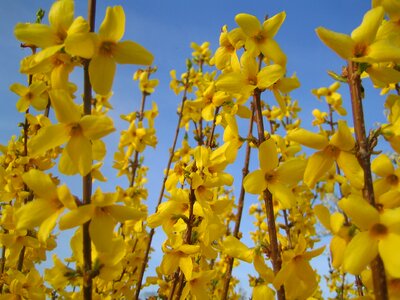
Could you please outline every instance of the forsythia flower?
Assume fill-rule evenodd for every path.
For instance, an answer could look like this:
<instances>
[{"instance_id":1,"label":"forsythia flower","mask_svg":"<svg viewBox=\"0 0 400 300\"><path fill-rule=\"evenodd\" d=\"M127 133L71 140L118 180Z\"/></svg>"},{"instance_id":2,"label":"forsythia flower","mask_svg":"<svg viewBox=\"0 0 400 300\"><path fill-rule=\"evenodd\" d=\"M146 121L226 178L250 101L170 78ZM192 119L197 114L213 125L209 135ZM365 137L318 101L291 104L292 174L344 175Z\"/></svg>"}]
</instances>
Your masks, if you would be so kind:
<instances>
[{"instance_id":1,"label":"forsythia flower","mask_svg":"<svg viewBox=\"0 0 400 300\"><path fill-rule=\"evenodd\" d=\"M351 219L352 221L361 231L357 233L349 243L344 253L343 266L344 271L354 274L360 274L375 257L379 254L383 261L386 271L393 277L400 277L400 257L397 252L400 246L400 209L387 209L381 212L377 210L362 198L356 195L351 195L339 201L338 205Z\"/></svg>"},{"instance_id":2,"label":"forsythia flower","mask_svg":"<svg viewBox=\"0 0 400 300\"><path fill-rule=\"evenodd\" d=\"M48 103L48 97L44 92L46 91L47 87L44 82L39 81L32 83L28 88L18 83L15 83L10 86L10 90L20 96L20 98L16 104L17 110L20 112L24 112L31 106L40 111L41 110L45 109Z\"/></svg>"},{"instance_id":3,"label":"forsythia flower","mask_svg":"<svg viewBox=\"0 0 400 300\"><path fill-rule=\"evenodd\" d=\"M95 92L102 95L107 95L111 90L117 63L122 64L135 64L150 65L153 60L153 55L140 45L132 41L120 41L124 34L125 30L125 13L121 6L107 7L106 15L99 29L99 33L94 37L95 43L95 48L90 60L89 69L89 74L91 83ZM86 50L79 46L79 43L86 42L86 38L79 37L72 41L73 46L67 44L67 51L72 54L84 57Z\"/></svg>"},{"instance_id":4,"label":"forsythia flower","mask_svg":"<svg viewBox=\"0 0 400 300\"><path fill-rule=\"evenodd\" d=\"M376 62L388 62L400 60L400 49L392 44L386 39L376 39L376 35L384 17L384 11L382 7L377 7L370 10L366 13L360 26L353 30L350 36L341 33L337 33L321 27L316 29L317 34L324 43L341 57L346 60L351 60L359 62L367 62L371 63Z\"/></svg>"},{"instance_id":5,"label":"forsythia flower","mask_svg":"<svg viewBox=\"0 0 400 300\"><path fill-rule=\"evenodd\" d=\"M70 95L64 90L53 90L49 92L52 104L55 110L57 118L61 124L52 125L41 128L37 135L29 141L30 155L33 156L40 154L50 149L68 142L63 151L59 166L60 172L66 171L72 167L76 167L82 176L86 175L91 171L92 163L92 147L91 140L99 139L113 131L114 131L113 122L109 117L103 116L87 115L82 117L78 107L73 102Z\"/></svg>"},{"instance_id":6,"label":"forsythia flower","mask_svg":"<svg viewBox=\"0 0 400 300\"><path fill-rule=\"evenodd\" d=\"M355 142L349 128L344 120L338 120L338 131L332 136L330 140L324 135L313 133L301 128L296 129L288 133L288 139L318 150L321 150L311 155L308 161L304 174L304 181L309 187L313 188L318 180L331 168L335 160L343 171L346 177L355 188L363 188L363 172L355 155L350 152L355 146Z\"/></svg>"},{"instance_id":7,"label":"forsythia flower","mask_svg":"<svg viewBox=\"0 0 400 300\"><path fill-rule=\"evenodd\" d=\"M295 204L296 198L291 189L302 177L304 172L305 162L300 159L292 159L280 164L278 156L277 147L274 140L271 138L263 142L259 147L259 155L260 169L250 173L244 178L243 185L246 192L253 194L262 194L264 190L268 189L272 194L281 204L283 208L290 208Z\"/></svg>"}]
</instances>

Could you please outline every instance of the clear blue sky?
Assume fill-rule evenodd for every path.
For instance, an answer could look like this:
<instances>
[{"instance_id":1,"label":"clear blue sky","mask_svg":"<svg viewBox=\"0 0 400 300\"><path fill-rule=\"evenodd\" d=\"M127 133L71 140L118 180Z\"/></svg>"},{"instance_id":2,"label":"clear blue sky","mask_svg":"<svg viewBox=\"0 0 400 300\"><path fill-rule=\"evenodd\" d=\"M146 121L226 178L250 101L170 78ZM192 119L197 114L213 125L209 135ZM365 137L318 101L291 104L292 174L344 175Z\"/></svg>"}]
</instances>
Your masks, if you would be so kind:
<instances>
[{"instance_id":1,"label":"clear blue sky","mask_svg":"<svg viewBox=\"0 0 400 300\"><path fill-rule=\"evenodd\" d=\"M311 89L329 85L333 80L326 75L327 69L339 72L344 62L320 42L313 30L320 25L339 32L349 33L360 24L363 15L370 7L370 1L362 0L338 0L332 1L300 0L206 0L200 1L180 0L124 1L98 0L96 25L99 26L104 16L106 5L123 5L126 15L126 30L124 38L133 40L143 45L155 55L154 63L159 70L154 77L160 79L160 85L150 99L157 102L160 112L156 125L159 144L156 151L149 150L144 164L151 166L149 188L158 192L150 193L149 212L155 211L151 206L158 194L163 170L166 165L168 151L176 124L175 113L180 100L169 88L169 70L177 69L178 75L185 70L185 59L191 55L190 42L200 43L209 41L213 50L217 49L220 29L226 23L229 29L236 27L234 20L235 15L242 12L255 15L262 20L266 14L271 16L285 9L287 17L276 38L288 58L288 74L296 73L302 85L292 96L297 99L303 109L304 127L311 127L311 111L315 105L324 108L311 93ZM11 1L0 1L0 67L0 91L2 108L0 114L0 143L5 144L9 137L16 132L16 123L23 121L23 115L18 113L14 107L18 97L9 90L9 86L15 82L26 83L26 78L18 73L20 59L28 54L28 50L19 48L19 42L13 37L13 28L17 22L34 22L36 10L40 7L48 11L52 2L47 0L15 0ZM139 94L137 90L137 83L131 80L136 66L118 66L117 73L114 83L114 96L111 102L115 109L113 118L139 108ZM367 99L375 104L368 113L368 120L382 120L383 99ZM87 1L76 1L75 16L81 15L86 17ZM118 134L116 132L107 140L114 144L118 142ZM81 75L78 71L70 77L74 82L81 80ZM111 169L112 157L109 157L104 168L105 172ZM251 229L251 219L246 226L242 227L245 236ZM115 122L119 129L124 129L128 126L120 120ZM104 190L116 183L122 185L126 182L111 180ZM240 276L247 284L247 275ZM346 88L341 88L347 100ZM110 180L114 175L109 175Z\"/></svg>"}]
</instances>

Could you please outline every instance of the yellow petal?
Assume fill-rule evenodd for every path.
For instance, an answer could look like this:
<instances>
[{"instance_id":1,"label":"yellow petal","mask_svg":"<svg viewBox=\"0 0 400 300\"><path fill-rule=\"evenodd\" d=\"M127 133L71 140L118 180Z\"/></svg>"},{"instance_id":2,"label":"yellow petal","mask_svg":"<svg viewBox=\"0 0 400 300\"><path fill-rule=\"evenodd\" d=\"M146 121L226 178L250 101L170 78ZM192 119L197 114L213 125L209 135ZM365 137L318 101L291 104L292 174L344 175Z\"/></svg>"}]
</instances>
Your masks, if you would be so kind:
<instances>
[{"instance_id":1,"label":"yellow petal","mask_svg":"<svg viewBox=\"0 0 400 300\"><path fill-rule=\"evenodd\" d=\"M10 86L10 90L20 96L24 96L29 92L29 88L19 83L15 83Z\"/></svg>"},{"instance_id":2,"label":"yellow petal","mask_svg":"<svg viewBox=\"0 0 400 300\"><path fill-rule=\"evenodd\" d=\"M83 134L85 137L96 140L101 138L107 135L115 130L113 123L113 120L109 117L105 116L93 115L86 115L80 120L79 125L81 126Z\"/></svg>"},{"instance_id":3,"label":"yellow petal","mask_svg":"<svg viewBox=\"0 0 400 300\"><path fill-rule=\"evenodd\" d=\"M338 233L339 231L342 227L345 221L345 218L343 214L339 212L335 212L331 215L330 222L330 226L332 230L333 233Z\"/></svg>"},{"instance_id":4,"label":"yellow petal","mask_svg":"<svg viewBox=\"0 0 400 300\"><path fill-rule=\"evenodd\" d=\"M243 182L243 186L246 192L252 194L261 194L267 187L267 182L265 179L265 173L261 170L255 170L247 175L244 179Z\"/></svg>"},{"instance_id":5,"label":"yellow petal","mask_svg":"<svg viewBox=\"0 0 400 300\"><path fill-rule=\"evenodd\" d=\"M283 51L281 49L279 45L275 40L271 39L266 39L263 43L259 45L259 50L260 48L261 53L271 60L276 64L278 64L284 67L286 66L287 58Z\"/></svg>"},{"instance_id":6,"label":"yellow petal","mask_svg":"<svg viewBox=\"0 0 400 300\"><path fill-rule=\"evenodd\" d=\"M62 230L68 229L81 225L85 223L91 219L95 212L95 208L94 206L89 204L90 205L85 205L78 207L78 208L71 211L61 217L59 223L59 228Z\"/></svg>"},{"instance_id":7,"label":"yellow petal","mask_svg":"<svg viewBox=\"0 0 400 300\"><path fill-rule=\"evenodd\" d=\"M89 227L90 236L95 246L97 251L102 252L110 252L112 249L112 243L109 242L113 240L114 235L113 233L116 223L111 216L101 213L99 213L92 217Z\"/></svg>"},{"instance_id":8,"label":"yellow petal","mask_svg":"<svg viewBox=\"0 0 400 300\"><path fill-rule=\"evenodd\" d=\"M62 174L69 175L74 175L78 173L79 173L79 171L77 165L73 162L66 149L67 148L64 148L61 154L60 160L58 164L58 169Z\"/></svg>"},{"instance_id":9,"label":"yellow petal","mask_svg":"<svg viewBox=\"0 0 400 300\"><path fill-rule=\"evenodd\" d=\"M40 48L44 48L52 46L57 44L56 34L48 25L42 24L32 24L18 23L14 29L14 33L17 39L21 41L30 45L34 45Z\"/></svg>"},{"instance_id":10,"label":"yellow petal","mask_svg":"<svg viewBox=\"0 0 400 300\"><path fill-rule=\"evenodd\" d=\"M338 120L338 129L335 133L331 138L330 143L342 150L349 151L353 149L355 145L355 142L350 130L350 129L347 125L346 121L342 120Z\"/></svg>"},{"instance_id":11,"label":"yellow petal","mask_svg":"<svg viewBox=\"0 0 400 300\"><path fill-rule=\"evenodd\" d=\"M105 18L100 26L99 30L99 34L102 40L107 41L111 41L116 42L120 40L123 36L125 31L125 14L122 6L115 6L113 7L107 7Z\"/></svg>"},{"instance_id":12,"label":"yellow petal","mask_svg":"<svg viewBox=\"0 0 400 300\"><path fill-rule=\"evenodd\" d=\"M37 135L31 139L28 143L28 151L29 155L34 156L41 154L49 150L65 143L69 138L69 132L64 124L58 124L54 125L43 127L39 130Z\"/></svg>"},{"instance_id":13,"label":"yellow petal","mask_svg":"<svg viewBox=\"0 0 400 300\"><path fill-rule=\"evenodd\" d=\"M74 1L70 0L59 0L53 4L49 12L48 16L50 25L59 33L66 33L66 32L73 21L74 15Z\"/></svg>"},{"instance_id":14,"label":"yellow petal","mask_svg":"<svg viewBox=\"0 0 400 300\"><path fill-rule=\"evenodd\" d=\"M275 83L281 78L282 78L285 73L285 70L281 65L277 64L273 64L262 68L262 69L257 75L257 84L259 88L263 89L268 88Z\"/></svg>"},{"instance_id":15,"label":"yellow petal","mask_svg":"<svg viewBox=\"0 0 400 300\"><path fill-rule=\"evenodd\" d=\"M265 172L265 171L269 171L275 169L278 165L279 161L278 160L278 156L277 147L274 140L271 138L262 143L259 147L259 153L258 155L260 164L260 168Z\"/></svg>"},{"instance_id":16,"label":"yellow petal","mask_svg":"<svg viewBox=\"0 0 400 300\"><path fill-rule=\"evenodd\" d=\"M67 208L73 210L71 209L76 209L77 207L74 196L71 193L67 185L65 184L62 185L57 187L57 195L60 202Z\"/></svg>"},{"instance_id":17,"label":"yellow petal","mask_svg":"<svg viewBox=\"0 0 400 300\"><path fill-rule=\"evenodd\" d=\"M247 262L250 263L253 261L253 251L235 237L233 236L227 236L222 243L223 252L230 256Z\"/></svg>"},{"instance_id":18,"label":"yellow petal","mask_svg":"<svg viewBox=\"0 0 400 300\"><path fill-rule=\"evenodd\" d=\"M334 268L338 268L342 265L344 256L345 248L346 250L347 245L346 241L342 238L336 235L332 238L330 245L330 249L332 258L332 265Z\"/></svg>"},{"instance_id":19,"label":"yellow petal","mask_svg":"<svg viewBox=\"0 0 400 300\"><path fill-rule=\"evenodd\" d=\"M48 200L40 199L36 199L26 204L20 208L16 211L17 229L32 229L37 226L38 226L46 219L54 213L58 209L52 205Z\"/></svg>"},{"instance_id":20,"label":"yellow petal","mask_svg":"<svg viewBox=\"0 0 400 300\"><path fill-rule=\"evenodd\" d=\"M342 198L338 203L338 205L351 219L354 224L358 227L363 230L367 230L374 224L379 222L379 214L377 210L366 201L362 197L352 194L346 198Z\"/></svg>"},{"instance_id":21,"label":"yellow petal","mask_svg":"<svg viewBox=\"0 0 400 300\"><path fill-rule=\"evenodd\" d=\"M321 150L325 148L328 144L329 143L327 137L323 135L314 133L304 129L300 128L296 129L288 132L288 139L290 140L314 149Z\"/></svg>"},{"instance_id":22,"label":"yellow petal","mask_svg":"<svg viewBox=\"0 0 400 300\"><path fill-rule=\"evenodd\" d=\"M190 280L192 275L193 268L193 264L192 259L190 256L181 256L181 258L179 260L179 266L181 270L184 275L186 280Z\"/></svg>"},{"instance_id":23,"label":"yellow petal","mask_svg":"<svg viewBox=\"0 0 400 300\"><path fill-rule=\"evenodd\" d=\"M379 253L384 263L385 268L389 275L396 278L400 278L400 257L398 253L398 249L400 249L400 235L392 233L388 233L383 239L379 241Z\"/></svg>"},{"instance_id":24,"label":"yellow petal","mask_svg":"<svg viewBox=\"0 0 400 300\"><path fill-rule=\"evenodd\" d=\"M276 183L272 183L268 184L268 188L272 194L274 198L280 202L282 210L283 209L289 209L295 205L296 203L296 198L291 189L281 183L277 182Z\"/></svg>"},{"instance_id":25,"label":"yellow petal","mask_svg":"<svg viewBox=\"0 0 400 300\"><path fill-rule=\"evenodd\" d=\"M336 160L341 170L343 170L344 174L346 177L350 182L352 186L358 189L362 189L364 185L364 175L363 170L354 154L347 152L341 150Z\"/></svg>"},{"instance_id":26,"label":"yellow petal","mask_svg":"<svg viewBox=\"0 0 400 300\"><path fill-rule=\"evenodd\" d=\"M146 49L142 46L132 41L124 41L118 43L114 54L115 61L120 64L130 64L147 65L151 65L154 59L153 55Z\"/></svg>"},{"instance_id":27,"label":"yellow petal","mask_svg":"<svg viewBox=\"0 0 400 300\"><path fill-rule=\"evenodd\" d=\"M317 181L329 171L333 164L334 160L330 155L326 155L322 150L311 155L308 160L306 168L304 174L304 182L311 188L313 188Z\"/></svg>"},{"instance_id":28,"label":"yellow petal","mask_svg":"<svg viewBox=\"0 0 400 300\"><path fill-rule=\"evenodd\" d=\"M283 11L269 18L265 21L264 20L263 26L262 24L264 30L270 38L274 37L279 30L286 17L286 13Z\"/></svg>"},{"instance_id":29,"label":"yellow petal","mask_svg":"<svg viewBox=\"0 0 400 300\"><path fill-rule=\"evenodd\" d=\"M253 300L273 300L275 299L275 295L272 289L267 286L268 285L263 284L262 285L258 285L253 288L253 292L252 297Z\"/></svg>"},{"instance_id":30,"label":"yellow petal","mask_svg":"<svg viewBox=\"0 0 400 300\"><path fill-rule=\"evenodd\" d=\"M373 63L374 62L386 62L399 61L400 59L400 48L395 46L395 45L387 40L378 40L372 44L368 47L366 59L360 58L360 61L364 61Z\"/></svg>"},{"instance_id":31,"label":"yellow petal","mask_svg":"<svg viewBox=\"0 0 400 300\"><path fill-rule=\"evenodd\" d=\"M180 256L179 256L174 253L168 253L164 255L164 256L160 266L161 272L166 275L172 274L177 268L179 264Z\"/></svg>"},{"instance_id":32,"label":"yellow petal","mask_svg":"<svg viewBox=\"0 0 400 300\"><path fill-rule=\"evenodd\" d=\"M321 39L324 44L330 48L342 58L347 60L353 56L353 50L355 43L350 36L340 33L335 32L324 28L320 27L316 29L317 36Z\"/></svg>"},{"instance_id":33,"label":"yellow petal","mask_svg":"<svg viewBox=\"0 0 400 300\"><path fill-rule=\"evenodd\" d=\"M378 241L371 238L369 232L359 232L350 242L346 248L344 255L343 264L343 268L345 272L348 272L354 275L359 275L367 266L378 254Z\"/></svg>"},{"instance_id":34,"label":"yellow petal","mask_svg":"<svg viewBox=\"0 0 400 300\"><path fill-rule=\"evenodd\" d=\"M43 199L51 200L57 197L56 184L51 180L50 176L36 169L32 169L22 175L23 180L32 191L38 196Z\"/></svg>"},{"instance_id":35,"label":"yellow petal","mask_svg":"<svg viewBox=\"0 0 400 300\"><path fill-rule=\"evenodd\" d=\"M381 177L385 177L390 175L394 173L394 168L392 162L388 156L384 154L381 154L372 161L371 168L373 172L377 175Z\"/></svg>"},{"instance_id":36,"label":"yellow petal","mask_svg":"<svg viewBox=\"0 0 400 300\"><path fill-rule=\"evenodd\" d=\"M68 36L65 41L65 51L70 54L76 56L82 57L88 59L90 59L94 55L96 39L93 33L86 32L82 33L77 33L69 35Z\"/></svg>"},{"instance_id":37,"label":"yellow petal","mask_svg":"<svg viewBox=\"0 0 400 300\"><path fill-rule=\"evenodd\" d=\"M113 58L107 56L97 55L92 58L89 65L89 74L92 85L95 92L101 95L107 95L111 90L114 78L116 68L116 64Z\"/></svg>"},{"instance_id":38,"label":"yellow petal","mask_svg":"<svg viewBox=\"0 0 400 300\"><path fill-rule=\"evenodd\" d=\"M40 242L45 243L49 237L49 236L51 232L54 228L56 224L56 222L60 214L62 213L63 209L60 209L56 211L42 222L39 229L38 234L38 238Z\"/></svg>"},{"instance_id":39,"label":"yellow petal","mask_svg":"<svg viewBox=\"0 0 400 300\"><path fill-rule=\"evenodd\" d=\"M132 207L116 205L112 205L107 208L112 216L119 222L123 222L127 220L137 220L146 217L146 213L143 212L136 209Z\"/></svg>"},{"instance_id":40,"label":"yellow petal","mask_svg":"<svg viewBox=\"0 0 400 300\"><path fill-rule=\"evenodd\" d=\"M318 204L314 206L314 212L318 219L325 228L329 230L331 229L330 222L330 212L328 208L321 204Z\"/></svg>"},{"instance_id":41,"label":"yellow petal","mask_svg":"<svg viewBox=\"0 0 400 300\"><path fill-rule=\"evenodd\" d=\"M358 43L362 43L368 45L372 43L375 39L378 29L382 22L384 15L384 9L381 7L377 7L370 10L365 14L361 25L352 31L351 37L354 41Z\"/></svg>"},{"instance_id":42,"label":"yellow petal","mask_svg":"<svg viewBox=\"0 0 400 300\"><path fill-rule=\"evenodd\" d=\"M87 175L91 171L92 163L92 157L91 144L90 140L82 135L76 135L72 136L68 143L67 142L66 150L73 163L78 167L79 173L83 176Z\"/></svg>"},{"instance_id":43,"label":"yellow petal","mask_svg":"<svg viewBox=\"0 0 400 300\"><path fill-rule=\"evenodd\" d=\"M278 175L279 180L289 185L290 186L296 185L303 177L305 171L306 165L306 161L303 159L299 159L295 158L297 159L291 159L281 164L276 171L277 177Z\"/></svg>"},{"instance_id":44,"label":"yellow petal","mask_svg":"<svg viewBox=\"0 0 400 300\"><path fill-rule=\"evenodd\" d=\"M261 29L261 25L258 19L254 16L249 14L241 13L235 16L235 20L236 22L247 36L252 37L258 34L258 33Z\"/></svg>"},{"instance_id":45,"label":"yellow petal","mask_svg":"<svg viewBox=\"0 0 400 300\"><path fill-rule=\"evenodd\" d=\"M80 120L81 114L79 108L73 101L69 92L63 89L54 89L49 92L52 105L55 111L56 116L59 122L68 124L69 123L75 123Z\"/></svg>"}]
</instances>

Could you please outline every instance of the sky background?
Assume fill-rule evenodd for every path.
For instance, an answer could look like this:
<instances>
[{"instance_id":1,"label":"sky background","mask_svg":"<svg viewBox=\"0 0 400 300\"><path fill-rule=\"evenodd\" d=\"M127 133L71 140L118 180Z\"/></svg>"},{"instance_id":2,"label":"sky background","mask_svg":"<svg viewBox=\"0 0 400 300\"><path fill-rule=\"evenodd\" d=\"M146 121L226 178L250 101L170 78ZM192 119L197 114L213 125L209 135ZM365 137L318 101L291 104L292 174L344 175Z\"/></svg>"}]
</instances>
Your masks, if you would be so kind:
<instances>
[{"instance_id":1,"label":"sky background","mask_svg":"<svg viewBox=\"0 0 400 300\"><path fill-rule=\"evenodd\" d=\"M333 70L339 73L344 62L318 40L314 30L320 25L332 30L349 34L353 29L359 25L365 12L370 8L370 1L362 0L337 0L333 1L299 0L262 1L250 0L205 0L201 1L179 0L162 0L144 1L140 0L112 1L103 0L97 2L96 29L101 24L107 6L123 5L126 16L126 31L123 39L129 39L139 43L153 53L155 57L154 63L158 68L158 72L152 77L160 80L159 86L149 100L157 102L160 112L156 125L159 142L156 150L151 149L146 152L145 163L150 167L148 187L150 191L150 196L148 201L149 213L153 213L168 155L168 149L171 145L176 123L176 110L181 100L169 88L170 77L169 70L176 69L178 74L185 71L185 59L191 56L190 42L195 42L199 44L209 40L213 51L217 50L220 30L225 23L230 30L237 26L234 21L235 15L242 12L255 15L262 21L266 15L271 16L286 10L287 17L276 37L281 47L288 57L288 76L296 72L302 86L292 93L292 98L298 99L302 110L302 127L311 128L311 112L315 106L325 110L325 105L318 102L311 93L311 89L329 85L334 81L327 75L326 70ZM16 111L15 106L18 97L8 90L13 82L26 83L26 77L18 73L20 59L29 54L29 49L21 49L18 42L13 35L13 28L17 22L34 22L37 9L41 8L48 11L53 1L12 0L14 1L0 1L0 95L1 99L0 124L0 144L6 144L10 136L17 133L16 124L23 121L24 116ZM127 128L127 122L118 120L118 116L139 109L140 94L136 83L131 80L137 66L118 66L113 88L114 96L110 101L115 110L111 114L118 130ZM369 125L377 121L384 121L383 112L384 98L379 97L377 92L368 93L366 117ZM114 179L115 171L112 170L112 154L106 160L103 169L110 181L102 186L102 190L111 191L115 184L126 186L127 182L123 179ZM76 1L75 16L87 16L87 1ZM120 136L116 131L106 141L110 144L111 154ZM254 229L248 217L241 228L245 236ZM82 72L73 72L70 79L79 85L82 80ZM73 183L78 194L80 178L65 178L65 181ZM341 88L344 97L345 107L349 109L349 100L346 86ZM247 274L240 272L236 274L242 279L244 288L247 284ZM247 215L249 203L244 210ZM153 264L158 264L156 255ZM159 238L154 247L163 239ZM47 24L47 14L44 20Z\"/></svg>"}]
</instances>

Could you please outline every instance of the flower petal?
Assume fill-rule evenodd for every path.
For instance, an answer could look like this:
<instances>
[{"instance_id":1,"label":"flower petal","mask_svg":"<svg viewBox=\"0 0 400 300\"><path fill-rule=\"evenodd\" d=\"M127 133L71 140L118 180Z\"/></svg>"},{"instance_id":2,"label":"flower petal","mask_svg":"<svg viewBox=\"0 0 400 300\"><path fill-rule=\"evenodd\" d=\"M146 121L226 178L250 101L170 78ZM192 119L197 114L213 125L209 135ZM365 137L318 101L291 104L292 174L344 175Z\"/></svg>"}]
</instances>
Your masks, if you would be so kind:
<instances>
[{"instance_id":1,"label":"flower petal","mask_svg":"<svg viewBox=\"0 0 400 300\"><path fill-rule=\"evenodd\" d=\"M72 228L81 225L85 223L91 219L95 212L95 206L90 204L86 205L85 205L78 207L78 208L71 211L61 217L59 222L59 226L60 230L63 230Z\"/></svg>"},{"instance_id":2,"label":"flower petal","mask_svg":"<svg viewBox=\"0 0 400 300\"><path fill-rule=\"evenodd\" d=\"M14 34L18 40L19 40L30 45L34 45L40 48L44 48L52 46L57 44L56 34L52 28L47 25L43 24L38 24L18 23L14 30Z\"/></svg>"},{"instance_id":3,"label":"flower petal","mask_svg":"<svg viewBox=\"0 0 400 300\"><path fill-rule=\"evenodd\" d=\"M362 189L364 185L364 175L363 170L354 154L348 152L342 151L341 150L336 159L336 160L341 170L343 170L344 174L346 177L350 182L352 186L358 189Z\"/></svg>"},{"instance_id":4,"label":"flower petal","mask_svg":"<svg viewBox=\"0 0 400 300\"><path fill-rule=\"evenodd\" d=\"M384 9L380 6L370 10L365 14L362 22L360 26L353 30L351 34L351 37L355 42L364 44L369 45L375 40L376 34L382 22L384 15Z\"/></svg>"},{"instance_id":5,"label":"flower petal","mask_svg":"<svg viewBox=\"0 0 400 300\"><path fill-rule=\"evenodd\" d=\"M334 160L331 156L327 155L322 151L318 151L311 155L308 160L306 168L304 172L304 177L303 179L305 184L306 184L311 188L313 188L317 181L329 171L333 164Z\"/></svg>"},{"instance_id":6,"label":"flower petal","mask_svg":"<svg viewBox=\"0 0 400 300\"><path fill-rule=\"evenodd\" d=\"M113 7L107 7L105 18L100 26L99 30L99 34L102 40L107 41L111 41L116 42L120 40L123 36L125 31L125 14L122 6L115 6Z\"/></svg>"},{"instance_id":7,"label":"flower petal","mask_svg":"<svg viewBox=\"0 0 400 300\"><path fill-rule=\"evenodd\" d=\"M353 50L355 43L350 36L340 33L335 32L324 28L320 27L316 29L317 36L321 39L324 44L330 48L337 54L344 59L350 59L353 55Z\"/></svg>"},{"instance_id":8,"label":"flower petal","mask_svg":"<svg viewBox=\"0 0 400 300\"><path fill-rule=\"evenodd\" d=\"M56 184L51 180L50 176L36 169L32 169L22 175L23 180L32 191L41 198L51 200L57 197Z\"/></svg>"},{"instance_id":9,"label":"flower petal","mask_svg":"<svg viewBox=\"0 0 400 300\"><path fill-rule=\"evenodd\" d=\"M393 164L389 157L385 154L381 154L372 161L371 166L371 170L377 175L381 177L385 177L390 175L394 173L394 169Z\"/></svg>"},{"instance_id":10,"label":"flower petal","mask_svg":"<svg viewBox=\"0 0 400 300\"><path fill-rule=\"evenodd\" d=\"M74 15L74 1L70 0L59 0L52 5L48 16L50 25L58 32L62 33L66 33L73 21Z\"/></svg>"},{"instance_id":11,"label":"flower petal","mask_svg":"<svg viewBox=\"0 0 400 300\"><path fill-rule=\"evenodd\" d=\"M115 73L116 68L116 64L113 58L111 57L101 55L97 55L92 58L89 65L89 74L92 85L95 92L101 95L107 95L111 91Z\"/></svg>"},{"instance_id":12,"label":"flower petal","mask_svg":"<svg viewBox=\"0 0 400 300\"><path fill-rule=\"evenodd\" d=\"M136 209L132 207L116 205L111 205L113 206L108 206L109 213L119 222L123 222L127 220L137 220L146 217L146 213L143 212Z\"/></svg>"},{"instance_id":13,"label":"flower petal","mask_svg":"<svg viewBox=\"0 0 400 300\"><path fill-rule=\"evenodd\" d=\"M90 140L82 135L78 134L71 137L66 147L66 150L73 163L78 167L79 173L83 176L87 175L91 171L92 163L92 155L91 144Z\"/></svg>"},{"instance_id":14,"label":"flower petal","mask_svg":"<svg viewBox=\"0 0 400 300\"><path fill-rule=\"evenodd\" d=\"M392 233L388 233L383 239L379 241L379 253L384 263L385 268L391 277L400 278L400 256L397 249L400 249L400 235Z\"/></svg>"},{"instance_id":15,"label":"flower petal","mask_svg":"<svg viewBox=\"0 0 400 300\"><path fill-rule=\"evenodd\" d=\"M355 145L355 142L350 130L350 129L347 125L346 121L342 120L338 120L338 132L337 130L333 136L332 136L330 140L330 144L332 144L338 148L342 150L349 151L353 149Z\"/></svg>"},{"instance_id":16,"label":"flower petal","mask_svg":"<svg viewBox=\"0 0 400 300\"><path fill-rule=\"evenodd\" d=\"M247 175L244 179L243 182L243 186L246 192L252 194L261 194L267 187L267 182L265 179L265 173L261 170L255 170Z\"/></svg>"},{"instance_id":17,"label":"flower petal","mask_svg":"<svg viewBox=\"0 0 400 300\"><path fill-rule=\"evenodd\" d=\"M374 239L370 236L369 232L360 232L355 235L346 248L344 255L343 263L343 267L344 271L355 275L359 275L367 266L378 254L378 241Z\"/></svg>"},{"instance_id":18,"label":"flower petal","mask_svg":"<svg viewBox=\"0 0 400 300\"><path fill-rule=\"evenodd\" d=\"M274 170L278 165L279 164L278 157L277 147L274 140L271 138L262 143L259 147L259 151L258 155L260 164L260 167L264 172Z\"/></svg>"},{"instance_id":19,"label":"flower petal","mask_svg":"<svg viewBox=\"0 0 400 300\"><path fill-rule=\"evenodd\" d=\"M101 138L107 135L115 130L113 123L113 121L110 117L98 115L85 115L80 121L79 123L82 129L83 135L91 139L96 140Z\"/></svg>"},{"instance_id":20,"label":"flower petal","mask_svg":"<svg viewBox=\"0 0 400 300\"><path fill-rule=\"evenodd\" d=\"M101 213L96 213L96 215L92 218L89 226L89 230L90 236L95 246L97 251L102 252L110 252L112 249L112 243L109 242L113 240L114 235L113 233L116 223L112 217L108 215Z\"/></svg>"},{"instance_id":21,"label":"flower petal","mask_svg":"<svg viewBox=\"0 0 400 300\"><path fill-rule=\"evenodd\" d=\"M295 129L288 132L288 139L290 140L314 149L321 150L325 148L329 143L327 137L323 135L314 133L304 129L300 128L296 129Z\"/></svg>"},{"instance_id":22,"label":"flower petal","mask_svg":"<svg viewBox=\"0 0 400 300\"><path fill-rule=\"evenodd\" d=\"M361 197L353 194L350 194L347 198L343 198L338 202L338 206L349 216L354 224L358 227L363 230L367 230L374 224L379 222L379 214L377 210Z\"/></svg>"},{"instance_id":23,"label":"flower petal","mask_svg":"<svg viewBox=\"0 0 400 300\"><path fill-rule=\"evenodd\" d=\"M241 13L235 16L235 21L247 36L252 37L256 35L260 32L261 28L261 25L258 19L254 16L249 14Z\"/></svg>"},{"instance_id":24,"label":"flower petal","mask_svg":"<svg viewBox=\"0 0 400 300\"><path fill-rule=\"evenodd\" d=\"M122 64L130 64L147 65L151 65L154 59L153 55L146 49L142 46L132 41L124 41L120 42L116 45L116 49L114 54L114 58L117 63Z\"/></svg>"},{"instance_id":25,"label":"flower petal","mask_svg":"<svg viewBox=\"0 0 400 300\"><path fill-rule=\"evenodd\" d=\"M295 205L296 203L296 197L293 193L290 188L289 188L283 184L278 182L279 183L272 183L268 184L268 188L272 194L275 199L279 201L281 205L281 209L289 209Z\"/></svg>"},{"instance_id":26,"label":"flower petal","mask_svg":"<svg viewBox=\"0 0 400 300\"><path fill-rule=\"evenodd\" d=\"M57 124L55 125L51 125L44 127L39 130L37 135L31 139L28 143L28 154L32 156L40 155L49 150L67 142L69 138L69 132L64 124Z\"/></svg>"}]
</instances>

